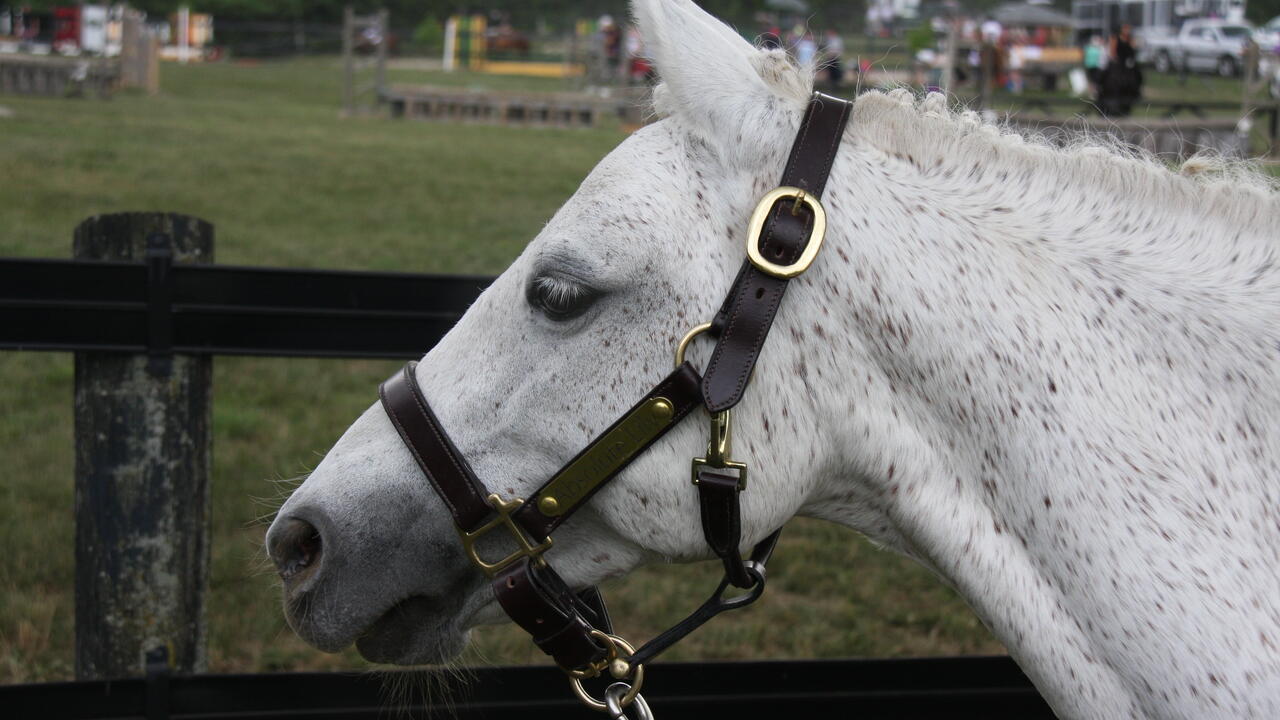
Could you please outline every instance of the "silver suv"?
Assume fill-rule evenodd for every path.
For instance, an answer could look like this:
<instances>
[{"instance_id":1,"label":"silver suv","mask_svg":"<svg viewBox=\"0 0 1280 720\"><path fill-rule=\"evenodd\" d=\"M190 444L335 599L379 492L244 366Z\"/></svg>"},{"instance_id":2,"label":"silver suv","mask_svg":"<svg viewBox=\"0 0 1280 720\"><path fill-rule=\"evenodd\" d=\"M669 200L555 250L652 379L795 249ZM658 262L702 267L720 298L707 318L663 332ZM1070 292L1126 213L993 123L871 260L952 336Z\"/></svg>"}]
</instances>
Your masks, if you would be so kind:
<instances>
[{"instance_id":1,"label":"silver suv","mask_svg":"<svg viewBox=\"0 0 1280 720\"><path fill-rule=\"evenodd\" d=\"M1213 72L1225 77L1233 77L1239 74L1243 64L1244 47L1253 34L1253 28L1247 24L1218 20L1191 20L1186 22L1176 36L1146 36L1140 51L1139 60L1151 62L1159 73L1182 69L1190 71Z\"/></svg>"}]
</instances>

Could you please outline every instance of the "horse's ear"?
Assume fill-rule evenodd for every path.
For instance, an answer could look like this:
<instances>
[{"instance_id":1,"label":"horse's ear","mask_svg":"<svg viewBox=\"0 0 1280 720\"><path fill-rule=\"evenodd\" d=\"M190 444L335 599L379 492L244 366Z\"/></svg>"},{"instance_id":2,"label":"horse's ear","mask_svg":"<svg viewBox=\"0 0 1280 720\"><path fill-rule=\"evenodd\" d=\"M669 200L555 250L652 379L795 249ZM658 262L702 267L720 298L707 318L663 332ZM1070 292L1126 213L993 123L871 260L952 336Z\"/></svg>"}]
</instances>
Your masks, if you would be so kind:
<instances>
[{"instance_id":1,"label":"horse's ear","mask_svg":"<svg viewBox=\"0 0 1280 720\"><path fill-rule=\"evenodd\" d=\"M724 127L742 123L752 108L773 95L757 68L759 51L732 29L688 0L632 0L632 9L646 46L646 52L653 61L662 85L654 100L659 114L679 114L712 130L723 131Z\"/></svg>"}]
</instances>

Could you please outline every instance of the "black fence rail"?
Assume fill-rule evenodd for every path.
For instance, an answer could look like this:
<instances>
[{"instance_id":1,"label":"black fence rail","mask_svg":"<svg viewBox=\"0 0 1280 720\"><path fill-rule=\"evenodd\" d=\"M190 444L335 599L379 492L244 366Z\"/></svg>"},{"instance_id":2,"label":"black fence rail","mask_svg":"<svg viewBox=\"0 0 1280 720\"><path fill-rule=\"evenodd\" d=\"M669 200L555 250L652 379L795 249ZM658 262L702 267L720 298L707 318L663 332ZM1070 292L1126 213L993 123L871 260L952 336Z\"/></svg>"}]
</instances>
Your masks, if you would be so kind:
<instances>
[{"instance_id":1,"label":"black fence rail","mask_svg":"<svg viewBox=\"0 0 1280 720\"><path fill-rule=\"evenodd\" d=\"M467 680L444 680L448 689L430 702L387 689L415 684L397 677L406 673L303 673L173 676L153 673L146 678L0 687L0 703L9 717L78 720L299 720L303 718L342 718L346 720L383 720L387 718L421 718L554 720L597 719L603 716L584 707L568 690L562 672L550 667L477 668ZM696 663L659 663L650 667L644 693L655 714L663 720L704 720L725 717L848 717L863 720L921 720L928 719L1037 720L1055 717L1016 664L1006 657Z\"/></svg>"},{"instance_id":2,"label":"black fence rail","mask_svg":"<svg viewBox=\"0 0 1280 720\"><path fill-rule=\"evenodd\" d=\"M32 259L0 259L0 349L75 351L410 359L419 357L446 333L493 278L483 277L305 270L174 264L158 253L142 263Z\"/></svg>"}]
</instances>

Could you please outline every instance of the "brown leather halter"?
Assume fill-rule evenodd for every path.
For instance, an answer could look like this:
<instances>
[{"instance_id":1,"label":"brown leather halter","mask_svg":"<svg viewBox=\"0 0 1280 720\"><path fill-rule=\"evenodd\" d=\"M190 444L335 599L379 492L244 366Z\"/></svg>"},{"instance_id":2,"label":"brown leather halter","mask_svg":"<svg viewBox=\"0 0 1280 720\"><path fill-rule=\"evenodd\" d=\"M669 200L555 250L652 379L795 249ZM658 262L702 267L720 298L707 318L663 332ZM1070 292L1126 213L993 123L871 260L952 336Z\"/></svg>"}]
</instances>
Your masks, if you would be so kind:
<instances>
[{"instance_id":1,"label":"brown leather halter","mask_svg":"<svg viewBox=\"0 0 1280 720\"><path fill-rule=\"evenodd\" d=\"M382 405L425 476L452 514L467 555L489 578L498 603L570 676L576 692L589 706L617 711L637 699L645 663L721 611L746 606L758 598L765 586L765 565L780 535L780 528L755 546L749 560L742 559L739 494L746 486L746 466L729 459L730 411L741 399L790 279L807 270L822 244L826 214L819 201L850 113L852 103L819 93L813 93L778 188L763 197L751 218L746 259L713 322L692 329L677 349L676 368L526 500L506 500L488 491L451 441L416 382L414 362L380 386ZM725 578L710 599L690 616L637 650L613 634L602 596L594 586L575 593L542 556L552 544L551 533L640 454L700 405L710 411L712 434L706 457L694 459L691 478L698 489L704 537L725 566ZM482 536L501 525L512 536L518 549L497 561L483 559L475 546ZM705 331L718 339L704 376L682 359L691 338ZM617 681L603 702L587 694L580 680L601 675L606 669ZM747 591L738 597L723 598L729 584Z\"/></svg>"}]
</instances>

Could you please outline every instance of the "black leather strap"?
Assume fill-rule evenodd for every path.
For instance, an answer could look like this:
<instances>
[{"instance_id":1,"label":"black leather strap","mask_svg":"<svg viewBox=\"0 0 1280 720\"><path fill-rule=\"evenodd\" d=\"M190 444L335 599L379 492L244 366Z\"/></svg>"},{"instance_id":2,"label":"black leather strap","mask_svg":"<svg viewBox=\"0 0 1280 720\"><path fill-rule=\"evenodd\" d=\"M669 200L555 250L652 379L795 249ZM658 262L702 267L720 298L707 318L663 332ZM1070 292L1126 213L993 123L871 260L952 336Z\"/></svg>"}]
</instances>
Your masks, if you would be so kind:
<instances>
[{"instance_id":1,"label":"black leather strap","mask_svg":"<svg viewBox=\"0 0 1280 720\"><path fill-rule=\"evenodd\" d=\"M717 412L731 408L740 401L789 281L764 273L747 260L743 265L725 301L713 322L712 330L719 338L703 378L702 393L707 410ZM779 185L797 187L817 198L822 194L853 104L821 93L813 94ZM794 209L795 201L784 198L776 203L757 240L761 254L769 261L784 265L794 263L809 242L814 216L803 204Z\"/></svg>"},{"instance_id":2,"label":"black leather strap","mask_svg":"<svg viewBox=\"0 0 1280 720\"><path fill-rule=\"evenodd\" d=\"M423 395L414 375L417 362L411 362L380 386L379 394L384 410L417 463L453 516L458 528L470 532L480 526L494 512L487 500L488 492L451 441Z\"/></svg>"},{"instance_id":3,"label":"black leather strap","mask_svg":"<svg viewBox=\"0 0 1280 720\"><path fill-rule=\"evenodd\" d=\"M745 586L749 591L727 599L724 595L730 583L728 576L722 581L710 598L686 618L643 645L627 660L633 664L643 664L649 661L721 612L745 607L755 602L764 592L766 580L766 565L776 547L782 531L780 527L753 548L750 563L744 566L744 570L752 580Z\"/></svg>"},{"instance_id":4,"label":"black leather strap","mask_svg":"<svg viewBox=\"0 0 1280 720\"><path fill-rule=\"evenodd\" d=\"M698 484L701 518L704 537L714 553L720 558L724 566L726 579L736 587L745 588L753 585L753 580L745 569L739 548L741 537L740 505L739 501L740 483L738 476L704 468L698 472Z\"/></svg>"},{"instance_id":5,"label":"black leather strap","mask_svg":"<svg viewBox=\"0 0 1280 720\"><path fill-rule=\"evenodd\" d=\"M548 565L540 565L528 558L524 558L496 575L492 582L493 592L506 613L531 636L535 644L566 670L581 669L604 658L606 650L592 639L590 632L595 627L608 632L609 620L598 592L594 587L585 592L587 599L573 593L560 576ZM593 596L601 601L594 608L590 600Z\"/></svg>"}]
</instances>

